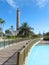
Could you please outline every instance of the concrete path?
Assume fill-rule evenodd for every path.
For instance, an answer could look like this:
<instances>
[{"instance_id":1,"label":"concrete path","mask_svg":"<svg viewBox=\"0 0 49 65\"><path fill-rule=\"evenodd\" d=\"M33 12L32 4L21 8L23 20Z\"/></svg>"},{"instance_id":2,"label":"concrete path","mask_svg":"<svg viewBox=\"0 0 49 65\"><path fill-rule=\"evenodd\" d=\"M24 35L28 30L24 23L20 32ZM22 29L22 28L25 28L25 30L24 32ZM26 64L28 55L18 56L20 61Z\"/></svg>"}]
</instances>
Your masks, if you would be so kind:
<instances>
[{"instance_id":1,"label":"concrete path","mask_svg":"<svg viewBox=\"0 0 49 65\"><path fill-rule=\"evenodd\" d=\"M12 46L5 48L1 50L0 51L0 65L16 65L17 61L16 63L17 59L16 56L17 58L17 53L15 52L19 51L17 50L23 47L29 40L25 40L27 41L17 42L19 43L14 43Z\"/></svg>"},{"instance_id":2,"label":"concrete path","mask_svg":"<svg viewBox=\"0 0 49 65\"><path fill-rule=\"evenodd\" d=\"M41 40L39 44L36 45L49 45L49 41Z\"/></svg>"}]
</instances>

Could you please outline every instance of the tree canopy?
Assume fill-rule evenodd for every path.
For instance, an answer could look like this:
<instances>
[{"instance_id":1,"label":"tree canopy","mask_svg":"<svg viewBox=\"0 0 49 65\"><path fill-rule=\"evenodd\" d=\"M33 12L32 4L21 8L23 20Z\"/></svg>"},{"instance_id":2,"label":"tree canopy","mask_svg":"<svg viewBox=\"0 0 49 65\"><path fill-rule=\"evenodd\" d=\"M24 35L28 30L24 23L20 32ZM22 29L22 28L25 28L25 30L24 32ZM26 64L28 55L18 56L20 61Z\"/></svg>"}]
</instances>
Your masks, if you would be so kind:
<instances>
[{"instance_id":1,"label":"tree canopy","mask_svg":"<svg viewBox=\"0 0 49 65\"><path fill-rule=\"evenodd\" d=\"M5 34L7 35L11 35L12 34L10 30L5 30Z\"/></svg>"},{"instance_id":2,"label":"tree canopy","mask_svg":"<svg viewBox=\"0 0 49 65\"><path fill-rule=\"evenodd\" d=\"M24 37L29 37L29 35L30 35L34 32L30 31L34 28L29 27L29 26L25 21L25 24L24 22L20 28L18 35Z\"/></svg>"},{"instance_id":3,"label":"tree canopy","mask_svg":"<svg viewBox=\"0 0 49 65\"><path fill-rule=\"evenodd\" d=\"M0 24L6 23L5 22L1 17L0 19Z\"/></svg>"},{"instance_id":4,"label":"tree canopy","mask_svg":"<svg viewBox=\"0 0 49 65\"><path fill-rule=\"evenodd\" d=\"M3 26L5 22L1 17L0 19L0 35L3 36L3 31L2 33Z\"/></svg>"}]
</instances>

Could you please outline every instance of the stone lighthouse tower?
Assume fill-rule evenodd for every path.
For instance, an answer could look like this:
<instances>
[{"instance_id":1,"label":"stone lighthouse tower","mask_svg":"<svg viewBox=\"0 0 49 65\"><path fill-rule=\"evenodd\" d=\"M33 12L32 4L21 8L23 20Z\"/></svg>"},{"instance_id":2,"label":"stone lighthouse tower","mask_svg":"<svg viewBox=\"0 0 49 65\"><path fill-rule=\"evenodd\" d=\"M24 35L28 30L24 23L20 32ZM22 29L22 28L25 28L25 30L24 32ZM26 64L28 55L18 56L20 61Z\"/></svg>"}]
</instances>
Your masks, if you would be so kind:
<instances>
[{"instance_id":1,"label":"stone lighthouse tower","mask_svg":"<svg viewBox=\"0 0 49 65\"><path fill-rule=\"evenodd\" d=\"M17 24L16 29L18 31L20 27L20 11L18 7L17 9L17 21L16 26Z\"/></svg>"}]
</instances>

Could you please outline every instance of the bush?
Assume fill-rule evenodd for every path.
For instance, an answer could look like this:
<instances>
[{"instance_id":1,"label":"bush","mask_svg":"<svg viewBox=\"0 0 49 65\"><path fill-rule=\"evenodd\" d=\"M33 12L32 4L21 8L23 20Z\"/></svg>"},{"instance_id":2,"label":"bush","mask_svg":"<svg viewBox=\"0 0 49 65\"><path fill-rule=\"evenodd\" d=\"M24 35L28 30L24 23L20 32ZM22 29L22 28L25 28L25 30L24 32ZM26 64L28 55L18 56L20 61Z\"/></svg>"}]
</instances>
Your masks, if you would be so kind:
<instances>
[{"instance_id":1,"label":"bush","mask_svg":"<svg viewBox=\"0 0 49 65\"><path fill-rule=\"evenodd\" d=\"M49 41L49 36L46 36L42 39L48 41Z\"/></svg>"},{"instance_id":2,"label":"bush","mask_svg":"<svg viewBox=\"0 0 49 65\"><path fill-rule=\"evenodd\" d=\"M33 35L33 38L40 38L40 36L38 35Z\"/></svg>"}]
</instances>

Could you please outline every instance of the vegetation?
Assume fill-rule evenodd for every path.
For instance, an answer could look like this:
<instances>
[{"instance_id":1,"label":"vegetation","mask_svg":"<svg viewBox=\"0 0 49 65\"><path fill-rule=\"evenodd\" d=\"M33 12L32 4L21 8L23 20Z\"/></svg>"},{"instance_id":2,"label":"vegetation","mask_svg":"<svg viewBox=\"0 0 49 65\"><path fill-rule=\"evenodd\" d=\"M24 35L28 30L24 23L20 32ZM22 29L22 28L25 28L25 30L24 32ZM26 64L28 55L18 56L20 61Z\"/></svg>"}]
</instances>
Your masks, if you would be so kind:
<instances>
[{"instance_id":1,"label":"vegetation","mask_svg":"<svg viewBox=\"0 0 49 65\"><path fill-rule=\"evenodd\" d=\"M11 36L11 31L9 30L5 30L6 37L7 36Z\"/></svg>"},{"instance_id":2,"label":"vegetation","mask_svg":"<svg viewBox=\"0 0 49 65\"><path fill-rule=\"evenodd\" d=\"M5 22L1 17L0 20L0 24L4 24Z\"/></svg>"},{"instance_id":3,"label":"vegetation","mask_svg":"<svg viewBox=\"0 0 49 65\"><path fill-rule=\"evenodd\" d=\"M33 34L33 38L40 38L40 36L35 34L34 36Z\"/></svg>"},{"instance_id":4,"label":"vegetation","mask_svg":"<svg viewBox=\"0 0 49 65\"><path fill-rule=\"evenodd\" d=\"M49 32L48 32L44 34L44 36L43 40L48 40L49 42Z\"/></svg>"},{"instance_id":5,"label":"vegetation","mask_svg":"<svg viewBox=\"0 0 49 65\"><path fill-rule=\"evenodd\" d=\"M11 25L10 29L5 30L5 35L2 30L4 28L2 27L5 23L5 22L1 17L0 19L0 37L1 35L7 38L13 38L11 39L15 38L13 39L18 38L33 38L31 39L36 38L37 38L41 36L41 34L36 35L33 31L34 29L35 28L31 28L26 22L24 22L17 32L19 33L16 35L14 35L14 27L12 26Z\"/></svg>"},{"instance_id":6,"label":"vegetation","mask_svg":"<svg viewBox=\"0 0 49 65\"><path fill-rule=\"evenodd\" d=\"M27 22L23 23L19 30L18 36L23 37L28 37L34 33L31 31L33 28L29 27L27 23L25 23Z\"/></svg>"},{"instance_id":7,"label":"vegetation","mask_svg":"<svg viewBox=\"0 0 49 65\"><path fill-rule=\"evenodd\" d=\"M1 17L0 19L0 36L3 36L3 31L1 30L3 30L2 26L4 26L5 22Z\"/></svg>"}]
</instances>

